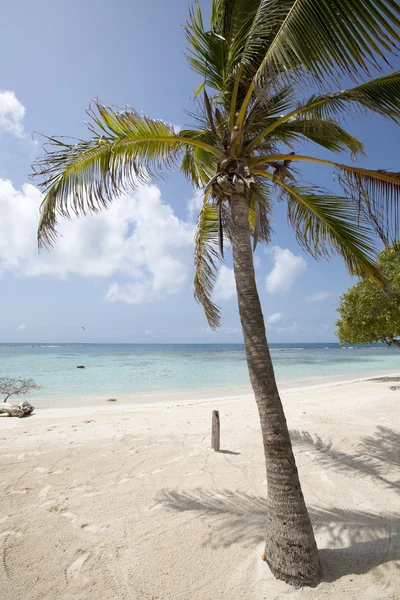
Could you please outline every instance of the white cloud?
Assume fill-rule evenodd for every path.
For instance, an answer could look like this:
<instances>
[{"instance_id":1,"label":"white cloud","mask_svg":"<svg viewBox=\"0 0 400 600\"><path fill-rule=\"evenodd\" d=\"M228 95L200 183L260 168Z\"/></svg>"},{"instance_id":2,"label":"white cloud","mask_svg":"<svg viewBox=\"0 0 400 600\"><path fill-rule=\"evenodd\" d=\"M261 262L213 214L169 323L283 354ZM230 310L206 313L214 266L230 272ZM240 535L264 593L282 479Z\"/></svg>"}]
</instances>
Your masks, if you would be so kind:
<instances>
[{"instance_id":1,"label":"white cloud","mask_svg":"<svg viewBox=\"0 0 400 600\"><path fill-rule=\"evenodd\" d=\"M307 301L312 302L317 302L322 301L332 296L332 293L328 291L322 291L311 295L307 297Z\"/></svg>"},{"instance_id":2,"label":"white cloud","mask_svg":"<svg viewBox=\"0 0 400 600\"><path fill-rule=\"evenodd\" d=\"M215 300L229 300L236 296L236 288L234 274L233 269L228 268L223 264L220 269L219 274L216 281L214 289L214 296Z\"/></svg>"},{"instance_id":3,"label":"white cloud","mask_svg":"<svg viewBox=\"0 0 400 600\"><path fill-rule=\"evenodd\" d=\"M193 196L188 200L187 207L188 213L190 220L196 220L201 208L203 204L204 194L204 190L196 190Z\"/></svg>"},{"instance_id":4,"label":"white cloud","mask_svg":"<svg viewBox=\"0 0 400 600\"><path fill-rule=\"evenodd\" d=\"M21 324L17 327L18 330L22 330L26 328L26 324L23 323Z\"/></svg>"},{"instance_id":5,"label":"white cloud","mask_svg":"<svg viewBox=\"0 0 400 600\"><path fill-rule=\"evenodd\" d=\"M140 188L137 192L117 198L107 211L79 219L74 217L71 221L61 220L59 230L61 235L51 252L37 252L36 233L41 197L39 190L30 184L24 185L21 190L16 190L10 181L0 179L0 273L10 271L19 276L54 275L62 279L71 274L93 277L106 277L121 275L133 279L128 285L112 284L107 293L106 300L137 303L156 299L179 291L185 283L192 264L193 225L180 220L174 214L173 209L162 201L160 190L152 185Z\"/></svg>"},{"instance_id":6,"label":"white cloud","mask_svg":"<svg viewBox=\"0 0 400 600\"><path fill-rule=\"evenodd\" d=\"M22 123L25 113L25 107L20 102L13 91L0 91L0 132L5 131L13 134L19 137L23 137L23 127Z\"/></svg>"},{"instance_id":7,"label":"white cloud","mask_svg":"<svg viewBox=\"0 0 400 600\"><path fill-rule=\"evenodd\" d=\"M281 321L282 320L284 315L282 313L276 312L278 313L274 313L267 318L267 323L270 324L275 324Z\"/></svg>"},{"instance_id":8,"label":"white cloud","mask_svg":"<svg viewBox=\"0 0 400 600\"><path fill-rule=\"evenodd\" d=\"M306 261L300 256L296 256L288 249L284 249L276 245L272 250L275 265L272 270L266 278L265 285L266 290L268 294L280 293L284 294L289 292L298 278L304 273L307 268Z\"/></svg>"}]
</instances>

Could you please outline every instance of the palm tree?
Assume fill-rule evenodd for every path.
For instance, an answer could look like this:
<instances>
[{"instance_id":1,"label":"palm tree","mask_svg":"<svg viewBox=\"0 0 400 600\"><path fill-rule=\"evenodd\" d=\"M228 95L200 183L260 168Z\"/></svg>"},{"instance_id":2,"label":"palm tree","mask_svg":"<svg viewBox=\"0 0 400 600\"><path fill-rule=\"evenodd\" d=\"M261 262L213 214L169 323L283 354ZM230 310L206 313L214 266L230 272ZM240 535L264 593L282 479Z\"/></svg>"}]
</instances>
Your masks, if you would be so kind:
<instances>
[{"instance_id":1,"label":"palm tree","mask_svg":"<svg viewBox=\"0 0 400 600\"><path fill-rule=\"evenodd\" d=\"M275 199L286 200L289 220L303 249L316 258L339 253L351 273L377 280L375 231L385 240L396 238L398 222L397 210L400 193L400 174L381 170L371 170L294 152L297 143L305 139L335 153L348 151L354 156L363 154L363 144L344 129L340 118L361 108L400 122L400 72L383 74L382 67L399 42L399 4L394 0L212 0L211 23L206 29L198 2L192 8L186 28L190 65L203 79L196 93L195 128L176 132L173 126L127 108L120 110L95 102L89 110L91 139L70 144L63 138L47 138L50 147L33 168L44 193L38 236L40 245L50 246L56 238L57 218L103 209L128 187L151 180L177 164L193 186L204 190L204 202L198 218L195 242L195 297L202 305L211 328L218 328L221 313L211 298L219 260L224 258L224 239L230 241L248 369L260 417L268 481L268 527L264 558L275 576L295 585L317 585L322 574L313 531L304 501L283 409L275 380L254 273L253 250L258 242L270 241L270 217ZM305 162L333 167L345 192L341 197L303 182L293 165ZM344 75L348 77L354 87L337 92L332 91ZM300 99L310 85L316 92L304 100ZM368 81L371 69L379 78Z\"/></svg>"}]
</instances>

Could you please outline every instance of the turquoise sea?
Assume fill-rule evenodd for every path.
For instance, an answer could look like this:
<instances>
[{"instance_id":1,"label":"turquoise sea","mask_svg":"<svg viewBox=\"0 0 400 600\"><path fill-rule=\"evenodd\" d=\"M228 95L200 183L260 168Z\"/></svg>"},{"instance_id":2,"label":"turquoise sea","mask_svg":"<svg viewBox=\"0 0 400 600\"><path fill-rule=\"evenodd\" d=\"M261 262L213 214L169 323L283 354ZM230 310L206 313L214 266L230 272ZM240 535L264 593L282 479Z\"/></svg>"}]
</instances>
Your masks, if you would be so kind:
<instances>
[{"instance_id":1,"label":"turquoise sea","mask_svg":"<svg viewBox=\"0 0 400 600\"><path fill-rule=\"evenodd\" d=\"M2 344L0 348L0 376L33 378L42 388L29 396L36 401L36 406L53 406L103 404L106 398L116 398L121 401L143 402L143 395L150 395L147 402L163 393L191 391L206 392L226 389L239 391L249 386L244 350L241 344L87 344ZM272 355L278 382L283 387L362 376L367 377L386 372L400 372L400 349L380 346L360 347L341 347L337 344L271 344ZM77 365L84 365L86 369L77 369Z\"/></svg>"}]
</instances>

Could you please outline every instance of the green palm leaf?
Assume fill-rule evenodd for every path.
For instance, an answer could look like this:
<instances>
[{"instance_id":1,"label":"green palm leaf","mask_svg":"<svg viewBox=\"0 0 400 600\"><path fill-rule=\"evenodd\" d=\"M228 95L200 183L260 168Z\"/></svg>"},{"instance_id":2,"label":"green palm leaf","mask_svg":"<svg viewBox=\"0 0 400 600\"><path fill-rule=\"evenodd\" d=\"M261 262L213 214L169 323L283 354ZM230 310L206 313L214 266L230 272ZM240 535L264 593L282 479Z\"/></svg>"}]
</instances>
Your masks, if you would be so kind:
<instances>
[{"instance_id":1,"label":"green palm leaf","mask_svg":"<svg viewBox=\"0 0 400 600\"><path fill-rule=\"evenodd\" d=\"M183 155L180 169L191 184L198 188L205 187L216 172L217 164L217 158L212 154L203 148L186 144L183 150ZM202 141L207 144L211 144L215 143L214 137L211 132L204 130L182 130L179 135L187 139Z\"/></svg>"},{"instance_id":2,"label":"green palm leaf","mask_svg":"<svg viewBox=\"0 0 400 600\"><path fill-rule=\"evenodd\" d=\"M190 12L189 20L185 27L186 31L186 37L189 44L189 52L187 56L189 63L192 69L204 78L204 85L208 86L221 92L224 91L226 70L225 68L226 60L227 43L225 38L214 31L206 31L204 27L202 15L199 3L196 2ZM203 86L201 86L196 93L199 93Z\"/></svg>"},{"instance_id":3,"label":"green palm leaf","mask_svg":"<svg viewBox=\"0 0 400 600\"><path fill-rule=\"evenodd\" d=\"M260 4L262 15L259 27L254 31L252 48L259 54L262 50L264 55L257 72L257 77L270 73L272 68L279 72L282 68L296 70L299 66L319 79L324 80L333 75L343 75L358 76L360 71L369 72L370 64L379 69L382 68L377 57L384 58L386 53L392 53L400 40L399 33L400 5L392 0L265 0ZM269 39L271 29L276 32L272 40Z\"/></svg>"},{"instance_id":4,"label":"green palm leaf","mask_svg":"<svg viewBox=\"0 0 400 600\"><path fill-rule=\"evenodd\" d=\"M357 207L359 211L363 211L368 217L371 225L385 243L395 244L400 234L400 173L383 170L370 170L359 167L355 167L317 158L292 154L282 154L257 157L249 161L252 172L265 174L265 170L259 171L260 164L267 170L269 164L279 161L305 161L333 166L345 191ZM273 178L268 173L266 177Z\"/></svg>"},{"instance_id":5,"label":"green palm leaf","mask_svg":"<svg viewBox=\"0 0 400 600\"><path fill-rule=\"evenodd\" d=\"M305 74L318 82L337 79L345 74L355 79L362 74L369 74L370 65L381 71L381 63L386 60L386 55L395 52L399 41L400 5L392 0L260 0L257 18L258 25L252 29L252 33L247 42L247 58L245 62L256 72L247 85L248 89L240 108L237 124L242 124L252 95L257 87L263 88L269 83L275 86L277 74L283 73L286 80L304 79Z\"/></svg>"},{"instance_id":6,"label":"green palm leaf","mask_svg":"<svg viewBox=\"0 0 400 600\"><path fill-rule=\"evenodd\" d=\"M395 173L382 170L374 171L357 168L350 168L346 166L339 166L337 170L340 182L345 191L357 207L370 222L375 231L386 245L396 245L400 234L400 173Z\"/></svg>"},{"instance_id":7,"label":"green palm leaf","mask_svg":"<svg viewBox=\"0 0 400 600\"><path fill-rule=\"evenodd\" d=\"M315 258L328 257L333 253L339 254L343 259L350 273L380 281L379 274L375 264L376 247L369 241L371 232L368 221L359 214L356 206L347 199L330 194L326 191L314 188L295 186L277 180L276 184L281 188L288 203L288 218L295 231L297 240L304 250Z\"/></svg>"},{"instance_id":8,"label":"green palm leaf","mask_svg":"<svg viewBox=\"0 0 400 600\"><path fill-rule=\"evenodd\" d=\"M269 243L271 239L272 230L271 226L272 206L272 186L263 178L259 177L255 177L255 182L251 187L251 194L249 204L249 219L250 231L253 238L253 247L255 251L258 242Z\"/></svg>"},{"instance_id":9,"label":"green palm leaf","mask_svg":"<svg viewBox=\"0 0 400 600\"><path fill-rule=\"evenodd\" d=\"M35 175L41 178L41 187L46 192L41 207L41 213L38 230L38 237L39 245L49 246L56 240L57 215L68 218L73 214L84 214L88 211L95 212L103 208L129 183L134 184L145 180L145 172L134 162L122 169L118 168L112 152L112 145L109 140L99 138L86 142L80 142L76 144L66 144L54 138L49 139L52 150L45 155L43 159L34 165Z\"/></svg>"},{"instance_id":10,"label":"green palm leaf","mask_svg":"<svg viewBox=\"0 0 400 600\"><path fill-rule=\"evenodd\" d=\"M285 86L277 91L269 89L262 92L260 91L251 103L250 107L246 116L245 123L246 132L257 133L263 131L266 127L280 118L282 114L288 111L293 105L295 101L295 96L293 88L289 86Z\"/></svg>"},{"instance_id":11,"label":"green palm leaf","mask_svg":"<svg viewBox=\"0 0 400 600\"><path fill-rule=\"evenodd\" d=\"M356 87L333 94L318 96L314 96L307 100L296 112L317 118L326 118L342 114L347 114L352 105L370 110L390 119L396 123L400 123L400 70L379 78L374 79Z\"/></svg>"},{"instance_id":12,"label":"green palm leaf","mask_svg":"<svg viewBox=\"0 0 400 600\"><path fill-rule=\"evenodd\" d=\"M241 107L238 119L239 124L243 123L245 114L257 82L284 73L286 78L293 80L307 73L319 81L345 74L355 78L362 73L368 73L371 66L380 69L386 55L394 52L399 41L400 6L391 0L276 0L219 0L213 3L210 30L205 29L199 3L195 3L186 30L190 48L189 61L193 69L204 78L204 84L218 90L222 95L226 109L235 114L237 101Z\"/></svg>"},{"instance_id":13,"label":"green palm leaf","mask_svg":"<svg viewBox=\"0 0 400 600\"><path fill-rule=\"evenodd\" d=\"M241 37L245 38L260 4L260 0L213 0L212 5L211 26L212 30L222 36L229 44Z\"/></svg>"},{"instance_id":14,"label":"green palm leaf","mask_svg":"<svg viewBox=\"0 0 400 600\"><path fill-rule=\"evenodd\" d=\"M210 179L212 178L215 173L215 161L210 156L210 155L203 150L192 146L185 146L180 169L191 184L198 188L205 187Z\"/></svg>"},{"instance_id":15,"label":"green palm leaf","mask_svg":"<svg viewBox=\"0 0 400 600\"><path fill-rule=\"evenodd\" d=\"M242 62L243 52L246 45L249 34L252 29L254 20L260 5L260 0L215 0L212 5L211 30L214 34L225 43L226 51L226 62L224 66L224 70L226 75L224 81L225 85L224 92L228 97L234 83L236 74L240 71L240 75L242 75ZM206 56L206 65L215 64L210 58L213 54L212 50ZM242 91L238 97L244 96L246 90ZM239 77L238 83L239 85L241 77Z\"/></svg>"},{"instance_id":16,"label":"green palm leaf","mask_svg":"<svg viewBox=\"0 0 400 600\"><path fill-rule=\"evenodd\" d=\"M40 185L45 194L41 209L41 215L38 234L39 244L51 245L56 235L57 215L68 217L72 214L84 214L88 211L95 212L104 208L117 196L128 189L147 182L153 177L159 177L174 166L179 155L187 146L198 148L202 151L198 177L205 179L204 169L211 164L209 158L219 154L219 150L199 139L201 135L186 138L175 133L173 126L137 113L132 109L120 111L105 107L96 102L95 109L89 109L91 120L89 128L93 136L91 140L70 144L56 138L47 138L50 149L44 157L34 165L35 175L41 180Z\"/></svg>"},{"instance_id":17,"label":"green palm leaf","mask_svg":"<svg viewBox=\"0 0 400 600\"><path fill-rule=\"evenodd\" d=\"M326 120L348 113L352 108L359 109L368 109L392 120L400 124L400 72L398 71L355 87L332 94L314 95L291 111L277 119L269 122L247 147L247 151L251 151L264 139L269 136L284 124L301 118L306 119L317 119Z\"/></svg>"},{"instance_id":18,"label":"green palm leaf","mask_svg":"<svg viewBox=\"0 0 400 600\"><path fill-rule=\"evenodd\" d=\"M356 138L350 134L337 123L332 120L328 120L311 116L299 115L299 117L293 117L275 128L272 135L273 141L295 142L302 139L307 139L331 151L335 152L350 151L354 158L359 154L364 154L364 148L362 143Z\"/></svg>"},{"instance_id":19,"label":"green palm leaf","mask_svg":"<svg viewBox=\"0 0 400 600\"><path fill-rule=\"evenodd\" d=\"M195 241L194 262L195 266L194 285L194 294L195 298L203 307L209 326L213 329L218 329L220 322L220 310L212 300L212 294L217 272L217 264L221 259L219 249L218 210L215 205L207 202L206 197L198 218L195 237Z\"/></svg>"}]
</instances>

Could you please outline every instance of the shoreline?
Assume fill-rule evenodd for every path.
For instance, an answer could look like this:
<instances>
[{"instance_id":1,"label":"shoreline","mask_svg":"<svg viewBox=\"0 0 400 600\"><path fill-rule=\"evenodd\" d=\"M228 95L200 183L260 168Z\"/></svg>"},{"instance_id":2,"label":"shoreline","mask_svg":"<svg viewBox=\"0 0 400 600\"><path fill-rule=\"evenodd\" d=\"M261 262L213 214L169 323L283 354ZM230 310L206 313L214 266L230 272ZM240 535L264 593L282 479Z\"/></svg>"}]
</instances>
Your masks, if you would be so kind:
<instances>
[{"instance_id":1,"label":"shoreline","mask_svg":"<svg viewBox=\"0 0 400 600\"><path fill-rule=\"evenodd\" d=\"M41 418L50 418L96 414L100 412L113 412L143 410L154 410L211 403L253 398L253 393L250 386L235 388L208 388L192 390L169 391L161 394L157 392L145 394L130 395L118 398L116 402L108 402L106 398L97 396L90 399L90 403L77 405L78 400L63 397L62 401L66 404L70 402L68 406L36 406L34 402L48 404L48 400L37 398L27 399L36 407L32 417ZM348 384L374 380L380 377L400 377L400 371L394 371L379 370L367 376L360 374L354 374L348 377L339 376L335 378L320 377L290 380L277 385L282 394L293 394L320 389L338 387ZM18 403L17 397L14 403Z\"/></svg>"}]
</instances>

